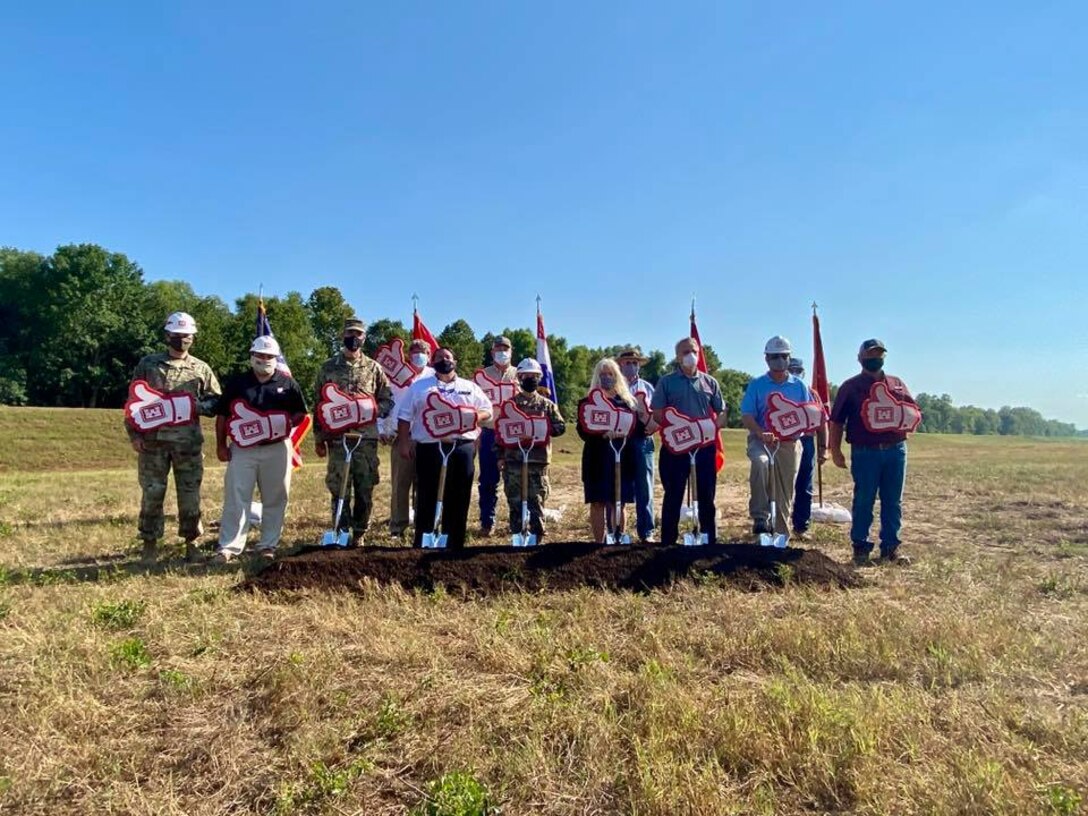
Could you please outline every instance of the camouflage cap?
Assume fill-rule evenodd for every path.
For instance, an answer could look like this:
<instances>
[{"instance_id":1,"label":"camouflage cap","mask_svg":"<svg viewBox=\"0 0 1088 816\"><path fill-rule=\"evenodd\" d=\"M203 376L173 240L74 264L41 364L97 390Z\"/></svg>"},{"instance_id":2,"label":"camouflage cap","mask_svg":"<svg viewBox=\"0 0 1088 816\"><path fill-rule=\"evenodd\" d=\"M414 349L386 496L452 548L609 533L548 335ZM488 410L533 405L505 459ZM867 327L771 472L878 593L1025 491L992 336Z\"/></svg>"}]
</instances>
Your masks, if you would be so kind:
<instances>
[{"instance_id":1,"label":"camouflage cap","mask_svg":"<svg viewBox=\"0 0 1088 816\"><path fill-rule=\"evenodd\" d=\"M352 331L357 331L365 334L366 330L366 323L362 320L356 317L352 317L345 320L343 331L345 332Z\"/></svg>"},{"instance_id":2,"label":"camouflage cap","mask_svg":"<svg viewBox=\"0 0 1088 816\"><path fill-rule=\"evenodd\" d=\"M492 344L492 348L501 347L512 348L512 344L510 340L505 336L499 336L495 338Z\"/></svg>"}]
</instances>

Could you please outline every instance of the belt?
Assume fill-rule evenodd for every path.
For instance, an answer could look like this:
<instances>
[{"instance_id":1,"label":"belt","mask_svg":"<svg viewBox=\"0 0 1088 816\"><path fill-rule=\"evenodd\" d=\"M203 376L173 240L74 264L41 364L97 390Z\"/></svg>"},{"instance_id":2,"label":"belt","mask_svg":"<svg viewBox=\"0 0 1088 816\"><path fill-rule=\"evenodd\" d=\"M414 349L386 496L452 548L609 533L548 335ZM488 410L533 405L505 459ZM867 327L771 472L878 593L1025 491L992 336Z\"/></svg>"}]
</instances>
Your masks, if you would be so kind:
<instances>
[{"instance_id":1,"label":"belt","mask_svg":"<svg viewBox=\"0 0 1088 816\"><path fill-rule=\"evenodd\" d=\"M899 440L901 441L886 443L880 443L873 445L852 445L853 448L868 450L888 450L897 447L905 442L905 440Z\"/></svg>"},{"instance_id":2,"label":"belt","mask_svg":"<svg viewBox=\"0 0 1088 816\"><path fill-rule=\"evenodd\" d=\"M433 440L428 440L424 441L420 440L413 440L416 445L448 445L452 443L456 445L467 444L474 444L478 440L471 438L466 438L458 437L453 439Z\"/></svg>"}]
</instances>

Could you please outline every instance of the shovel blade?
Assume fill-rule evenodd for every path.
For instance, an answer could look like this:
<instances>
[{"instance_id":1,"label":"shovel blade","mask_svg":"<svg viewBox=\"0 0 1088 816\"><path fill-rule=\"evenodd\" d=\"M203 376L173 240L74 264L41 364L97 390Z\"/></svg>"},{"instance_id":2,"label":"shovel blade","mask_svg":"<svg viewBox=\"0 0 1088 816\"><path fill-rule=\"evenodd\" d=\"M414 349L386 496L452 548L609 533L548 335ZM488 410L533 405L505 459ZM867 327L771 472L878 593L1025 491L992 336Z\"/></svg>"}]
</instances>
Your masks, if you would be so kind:
<instances>
[{"instance_id":1,"label":"shovel blade","mask_svg":"<svg viewBox=\"0 0 1088 816\"><path fill-rule=\"evenodd\" d=\"M683 536L683 546L697 546L699 542L696 536L692 533L685 533Z\"/></svg>"},{"instance_id":2,"label":"shovel blade","mask_svg":"<svg viewBox=\"0 0 1088 816\"><path fill-rule=\"evenodd\" d=\"M519 533L512 534L511 542L513 547L518 548L528 546L525 536Z\"/></svg>"},{"instance_id":3,"label":"shovel blade","mask_svg":"<svg viewBox=\"0 0 1088 816\"><path fill-rule=\"evenodd\" d=\"M779 533L773 536L772 546L776 548L783 549L788 546L788 538L786 534Z\"/></svg>"},{"instance_id":4,"label":"shovel blade","mask_svg":"<svg viewBox=\"0 0 1088 816\"><path fill-rule=\"evenodd\" d=\"M424 533L422 537L421 546L425 549L445 549L447 542L447 534Z\"/></svg>"},{"instance_id":5,"label":"shovel blade","mask_svg":"<svg viewBox=\"0 0 1088 816\"><path fill-rule=\"evenodd\" d=\"M769 547L774 546L774 535L769 533L761 533L759 536L759 542L761 546L765 547Z\"/></svg>"},{"instance_id":6,"label":"shovel blade","mask_svg":"<svg viewBox=\"0 0 1088 816\"><path fill-rule=\"evenodd\" d=\"M331 530L324 533L321 540L321 547L347 548L350 537L348 531L335 531Z\"/></svg>"}]
</instances>

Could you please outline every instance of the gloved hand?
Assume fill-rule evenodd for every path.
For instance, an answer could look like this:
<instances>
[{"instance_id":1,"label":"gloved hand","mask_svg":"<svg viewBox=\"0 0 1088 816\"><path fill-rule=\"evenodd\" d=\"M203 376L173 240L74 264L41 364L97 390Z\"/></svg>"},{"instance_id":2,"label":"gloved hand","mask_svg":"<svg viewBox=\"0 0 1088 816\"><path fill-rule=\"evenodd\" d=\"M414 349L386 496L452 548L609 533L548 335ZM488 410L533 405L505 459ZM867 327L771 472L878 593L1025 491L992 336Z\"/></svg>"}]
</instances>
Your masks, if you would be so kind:
<instances>
[{"instance_id":1,"label":"gloved hand","mask_svg":"<svg viewBox=\"0 0 1088 816\"><path fill-rule=\"evenodd\" d=\"M912 403L899 400L892 395L886 383L878 380L871 388L869 396L863 403L861 412L862 422L871 433L878 433L892 431L914 432L922 420L921 410Z\"/></svg>"},{"instance_id":2,"label":"gloved hand","mask_svg":"<svg viewBox=\"0 0 1088 816\"><path fill-rule=\"evenodd\" d=\"M432 392L427 396L426 405L422 413L422 420L428 435L437 440L445 439L449 437L462 435L477 429L478 417L475 407L458 405L449 402L436 392Z\"/></svg>"},{"instance_id":3,"label":"gloved hand","mask_svg":"<svg viewBox=\"0 0 1088 816\"><path fill-rule=\"evenodd\" d=\"M290 430L289 414L282 411L263 412L253 409L242 400L235 400L231 405L231 418L228 422L228 433L234 443L244 448L264 442L287 438Z\"/></svg>"},{"instance_id":4,"label":"gloved hand","mask_svg":"<svg viewBox=\"0 0 1088 816\"><path fill-rule=\"evenodd\" d=\"M823 406L814 402L797 403L789 399L779 392L773 392L768 396L767 403L766 425L777 440L792 441L807 433L817 430L823 423L825 416Z\"/></svg>"},{"instance_id":5,"label":"gloved hand","mask_svg":"<svg viewBox=\"0 0 1088 816\"><path fill-rule=\"evenodd\" d=\"M406 361L404 354L404 342L398 336L381 346L376 350L374 359L382 369L391 385L400 388L407 387L419 372Z\"/></svg>"},{"instance_id":6,"label":"gloved hand","mask_svg":"<svg viewBox=\"0 0 1088 816\"><path fill-rule=\"evenodd\" d=\"M478 369L474 375L474 381L481 389L491 402L494 410L516 395L516 384L508 381L496 381L490 378L483 369Z\"/></svg>"},{"instance_id":7,"label":"gloved hand","mask_svg":"<svg viewBox=\"0 0 1088 816\"><path fill-rule=\"evenodd\" d=\"M371 395L349 395L344 392L334 383L326 383L321 390L321 397L316 412L318 420L326 432L337 434L373 423L377 417L377 403Z\"/></svg>"},{"instance_id":8,"label":"gloved hand","mask_svg":"<svg viewBox=\"0 0 1088 816\"><path fill-rule=\"evenodd\" d=\"M626 437L634 427L635 415L631 409L614 405L600 389L594 389L580 407L580 417L583 429L587 432L593 434L610 435L610 438Z\"/></svg>"},{"instance_id":9,"label":"gloved hand","mask_svg":"<svg viewBox=\"0 0 1088 816\"><path fill-rule=\"evenodd\" d=\"M511 399L498 408L495 424L495 432L500 445L510 448L531 443L535 445L544 444L548 441L550 431L548 418L544 416L529 416L519 409Z\"/></svg>"},{"instance_id":10,"label":"gloved hand","mask_svg":"<svg viewBox=\"0 0 1088 816\"><path fill-rule=\"evenodd\" d=\"M715 420L710 417L694 418L681 413L672 406L664 410L664 423L661 429L662 440L667 450L675 454L689 453L694 450L714 443L718 432Z\"/></svg>"},{"instance_id":11,"label":"gloved hand","mask_svg":"<svg viewBox=\"0 0 1088 816\"><path fill-rule=\"evenodd\" d=\"M165 394L154 389L145 380L136 380L129 385L129 398L125 405L126 418L139 432L148 432L162 427L183 425L196 421L195 399L189 393Z\"/></svg>"}]
</instances>

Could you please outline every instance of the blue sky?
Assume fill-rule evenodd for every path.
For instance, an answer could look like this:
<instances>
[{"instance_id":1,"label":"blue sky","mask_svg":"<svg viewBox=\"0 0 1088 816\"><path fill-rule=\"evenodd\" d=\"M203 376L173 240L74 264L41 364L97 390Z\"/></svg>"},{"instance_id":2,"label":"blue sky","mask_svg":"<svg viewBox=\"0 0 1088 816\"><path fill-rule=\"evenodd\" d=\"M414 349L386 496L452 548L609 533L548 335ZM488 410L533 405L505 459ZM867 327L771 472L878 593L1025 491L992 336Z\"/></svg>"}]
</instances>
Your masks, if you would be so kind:
<instances>
[{"instance_id":1,"label":"blue sky","mask_svg":"<svg viewBox=\"0 0 1088 816\"><path fill-rule=\"evenodd\" d=\"M628 341L666 350L685 331L690 297L697 293L701 333L728 366L758 372L764 339L781 332L810 356L809 302L819 301L832 379L852 375L859 340L877 335L890 346L888 367L916 391L947 392L959 403L1027 405L1087 428L1088 185L1087 6L1082 3L409 3L42 3L4 4L0 56L0 244L47 252L63 242L95 242L135 258L150 279L181 279L229 301L262 282L269 293L336 284L364 317L410 317L412 292L434 331L462 316L479 332L532 322L539 291L549 331L592 345Z\"/></svg>"}]
</instances>

